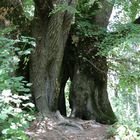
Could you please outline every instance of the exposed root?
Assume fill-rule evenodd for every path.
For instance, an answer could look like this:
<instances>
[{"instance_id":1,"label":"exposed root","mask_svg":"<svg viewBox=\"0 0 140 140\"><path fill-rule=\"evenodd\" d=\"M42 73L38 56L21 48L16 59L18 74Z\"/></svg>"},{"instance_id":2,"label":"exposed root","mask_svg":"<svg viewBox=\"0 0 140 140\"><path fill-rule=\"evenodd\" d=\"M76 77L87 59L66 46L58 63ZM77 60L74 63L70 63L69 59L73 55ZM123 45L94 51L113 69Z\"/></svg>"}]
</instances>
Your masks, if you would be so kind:
<instances>
[{"instance_id":1,"label":"exposed root","mask_svg":"<svg viewBox=\"0 0 140 140\"><path fill-rule=\"evenodd\" d=\"M62 125L67 126L65 125L77 128L82 131L83 130L84 130L82 126L79 124L77 124L73 122L68 121L70 122L62 122L58 123L58 125Z\"/></svg>"},{"instance_id":2,"label":"exposed root","mask_svg":"<svg viewBox=\"0 0 140 140\"><path fill-rule=\"evenodd\" d=\"M57 111L56 114L56 116L59 121L59 122L56 124L60 126L61 125L74 127L82 131L83 130L84 130L81 124L75 122L71 120L69 120L65 118L61 115L59 111Z\"/></svg>"}]
</instances>

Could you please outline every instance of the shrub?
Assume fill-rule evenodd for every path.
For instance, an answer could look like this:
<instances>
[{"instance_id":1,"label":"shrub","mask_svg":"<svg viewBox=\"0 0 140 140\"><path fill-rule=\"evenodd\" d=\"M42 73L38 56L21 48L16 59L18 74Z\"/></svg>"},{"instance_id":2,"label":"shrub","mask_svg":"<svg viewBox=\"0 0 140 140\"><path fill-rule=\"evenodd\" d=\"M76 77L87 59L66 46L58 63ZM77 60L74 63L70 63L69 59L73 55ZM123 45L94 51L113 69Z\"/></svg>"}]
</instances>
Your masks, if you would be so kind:
<instances>
[{"instance_id":1,"label":"shrub","mask_svg":"<svg viewBox=\"0 0 140 140\"><path fill-rule=\"evenodd\" d=\"M31 41L28 41L32 39L26 37L22 37L19 39L15 39L15 40L7 38L3 36L4 37L0 37L0 88L0 139L7 140L27 140L28 138L26 134L25 133L25 129L29 127L29 122L33 120L34 118L33 113L34 115L34 106L35 105L30 102L30 97L31 95L29 94L30 90L29 87L32 85L24 80L24 77L20 76L19 77L15 76L15 70L17 69L20 58L23 54L25 56L29 54L30 54L31 50L30 48L25 50L22 50L14 45L20 43L27 44L25 43L31 44L35 42Z\"/></svg>"}]
</instances>

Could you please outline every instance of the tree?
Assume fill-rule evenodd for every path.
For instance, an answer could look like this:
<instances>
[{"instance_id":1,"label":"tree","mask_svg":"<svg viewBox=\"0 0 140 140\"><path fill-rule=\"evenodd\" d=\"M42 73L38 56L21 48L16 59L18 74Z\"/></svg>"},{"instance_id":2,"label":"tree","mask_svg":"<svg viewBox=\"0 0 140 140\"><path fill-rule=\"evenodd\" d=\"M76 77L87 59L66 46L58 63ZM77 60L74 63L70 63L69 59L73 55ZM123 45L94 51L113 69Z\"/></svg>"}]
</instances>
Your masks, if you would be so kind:
<instances>
[{"instance_id":1,"label":"tree","mask_svg":"<svg viewBox=\"0 0 140 140\"><path fill-rule=\"evenodd\" d=\"M100 122L105 123L113 123L117 120L112 110L108 99L107 90L107 64L105 56L97 55L100 50L99 45L106 34L107 31L103 32L103 28L107 29L108 22L111 12L112 6L105 0L93 2L89 5L89 1L78 1L77 11L79 11L76 15L75 19L75 23L70 30L71 24L73 20L73 9L72 8L76 6L76 0L54 0L34 0L35 9L33 21L27 19L24 13L22 2L19 0L11 1L12 0L2 1L1 6L7 7L9 8L13 7L10 17L6 17L15 25L18 25L17 29L21 33L17 35L25 34L35 38L36 42L36 46L32 53L30 57L30 74L29 74L32 85L31 91L33 95L36 106L38 110L41 114L45 116L58 109L59 109L62 114L66 115L65 101L64 94L64 89L66 82L69 77L71 78L70 103L72 110L71 116L80 118L85 119L95 119ZM72 44L74 40L77 36L79 41L75 43L77 45ZM75 32L82 33L78 35ZM79 57L81 54L81 58Z\"/></svg>"},{"instance_id":2,"label":"tree","mask_svg":"<svg viewBox=\"0 0 140 140\"><path fill-rule=\"evenodd\" d=\"M63 56L63 54L66 42L70 28L73 17L73 14L68 11L60 11L56 13L50 15L50 13L54 7L55 3L57 5L62 4L66 2L65 4L73 6L75 5L75 1L74 0L68 1L53 1L47 0L49 1L34 0L35 4L35 13L33 22L32 27L32 34L35 39L36 37L36 41L37 45L34 51L31 56L31 60L30 71L31 82L33 83L32 90L33 94L35 98L36 106L37 106L39 111L43 114L48 114L48 111L56 111L57 109L58 98L60 89L60 72Z\"/></svg>"},{"instance_id":3,"label":"tree","mask_svg":"<svg viewBox=\"0 0 140 140\"><path fill-rule=\"evenodd\" d=\"M106 58L105 56L98 55L101 49L98 47L106 35L106 31L104 32L107 28L109 18L112 11L112 5L104 0L99 3L94 2L89 5L89 0L85 1L79 1L77 8L80 13L76 14L76 21L74 25L72 25L71 32L65 51L63 62L63 66L62 85L61 90L60 111L65 116L65 108L61 106L61 103L65 104L64 101L64 87L67 80L70 76L71 81L70 98L70 105L72 110L71 117L78 117L84 119L94 119L100 122L105 123L115 123L116 119L109 102L107 92L107 72L108 68ZM76 41L75 45L71 43Z\"/></svg>"}]
</instances>

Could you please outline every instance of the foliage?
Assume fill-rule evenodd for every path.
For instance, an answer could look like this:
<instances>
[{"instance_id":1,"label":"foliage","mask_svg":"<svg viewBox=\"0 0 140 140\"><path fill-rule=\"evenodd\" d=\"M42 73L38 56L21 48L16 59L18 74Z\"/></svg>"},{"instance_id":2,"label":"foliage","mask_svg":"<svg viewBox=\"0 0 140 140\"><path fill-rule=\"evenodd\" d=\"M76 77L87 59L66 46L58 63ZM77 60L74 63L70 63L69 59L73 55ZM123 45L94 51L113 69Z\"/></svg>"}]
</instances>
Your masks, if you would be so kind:
<instances>
[{"instance_id":1,"label":"foliage","mask_svg":"<svg viewBox=\"0 0 140 140\"><path fill-rule=\"evenodd\" d=\"M34 111L34 106L30 101L30 95L29 93L31 84L26 82L22 76L17 77L15 74L16 69L18 68L18 64L21 56L30 54L30 53L32 49L30 48L26 50L23 50L15 45L19 43L26 44L33 44L34 46L34 42L30 39L32 38L22 37L15 39L8 38L4 37L10 31L6 29L1 32L2 36L3 35L0 39L0 78L0 129L0 133L1 131L0 139L7 140L17 140L15 139L22 140L26 140L28 139L25 133L25 129L29 126L29 122L33 120L34 119L33 115Z\"/></svg>"},{"instance_id":2,"label":"foliage","mask_svg":"<svg viewBox=\"0 0 140 140\"><path fill-rule=\"evenodd\" d=\"M111 102L114 111L119 121L116 125L110 128L109 133L111 133L112 137L112 139L140 139L140 129L138 123L139 125L139 116L137 108L137 106L139 103L137 95L135 88L136 86L140 87L140 56L139 58L140 49L139 51L140 42L139 38L140 26L139 24L135 25L136 24L126 24L122 25L118 24L117 27L115 24L115 32L112 33L112 32L108 34L103 41L101 45L101 50L103 50L99 53L108 57L108 65L110 69L109 72L109 86Z\"/></svg>"},{"instance_id":3,"label":"foliage","mask_svg":"<svg viewBox=\"0 0 140 140\"><path fill-rule=\"evenodd\" d=\"M110 80L109 79L111 94L110 93L111 99L111 103L114 111L119 121L115 127L111 128L110 131L112 134L114 139L140 139L140 129L138 124L139 122L139 117L137 107L138 102L136 99L138 98L135 89L135 87L140 85L139 81L140 77L140 70L139 47L140 43L138 34L140 30L140 25L128 24L126 25L120 26L120 25L116 28L118 32L114 34L109 37L109 36L104 40L102 48L102 55L108 55L108 63L110 70L110 78L112 75L112 81ZM113 88L112 84L113 86L114 84L114 94L112 94ZM106 48L108 49L103 49Z\"/></svg>"},{"instance_id":4,"label":"foliage","mask_svg":"<svg viewBox=\"0 0 140 140\"><path fill-rule=\"evenodd\" d=\"M66 106L66 111L67 109L66 113L67 111L67 116L70 116L71 111L69 101L69 94L71 83L71 82L72 81L68 80L65 87L65 92Z\"/></svg>"},{"instance_id":5,"label":"foliage","mask_svg":"<svg viewBox=\"0 0 140 140\"><path fill-rule=\"evenodd\" d=\"M122 7L122 11L124 11L125 16L128 16L132 22L133 21L134 21L137 16L139 15L140 6L139 2L140 4L140 0L133 0L129 1L125 0L115 0L115 3L118 8L121 7Z\"/></svg>"},{"instance_id":6,"label":"foliage","mask_svg":"<svg viewBox=\"0 0 140 140\"><path fill-rule=\"evenodd\" d=\"M25 129L29 127L29 122L33 120L34 119L33 112L34 104L30 103L29 100L30 95L22 95L12 94L10 90L3 90L0 96L0 106L1 110L0 117L0 125L1 135L2 133L1 139L8 140L17 140L15 139L22 140L27 140L28 138L25 134ZM22 109L27 108L30 109L30 112L28 113ZM26 101L28 103L23 103ZM21 107L22 105L22 108Z\"/></svg>"},{"instance_id":7,"label":"foliage","mask_svg":"<svg viewBox=\"0 0 140 140\"><path fill-rule=\"evenodd\" d=\"M138 139L136 140L140 139L140 135L139 116L137 108L138 101L137 100L137 95L133 86L135 86L136 83L127 85L128 83L126 85L126 81L118 80L118 81L117 85L114 81L115 85L116 84L114 88L116 88L115 91L114 95L113 92L113 90L109 91L111 92L110 97L111 95L111 103L114 111L119 121L118 122L118 123L111 127L110 126L109 132L108 132L111 137L115 139ZM113 87L112 85L111 89ZM117 79L119 78L118 76Z\"/></svg>"},{"instance_id":8,"label":"foliage","mask_svg":"<svg viewBox=\"0 0 140 140\"><path fill-rule=\"evenodd\" d=\"M118 123L112 126L108 129L108 136L110 140L123 140L121 139L126 140L139 140L140 138L140 134L139 136L140 132L140 128L138 124L134 123L130 125L129 126L129 122L128 125L126 122L122 124L119 122Z\"/></svg>"},{"instance_id":9,"label":"foliage","mask_svg":"<svg viewBox=\"0 0 140 140\"><path fill-rule=\"evenodd\" d=\"M21 42L24 43L28 41L28 38L22 38L22 40L16 39L18 40L14 40L3 37L0 37L0 46L3 46L0 49L0 77L1 75L0 84L0 91L2 91L4 89L11 89L12 87L12 90L17 92L20 91L29 92L29 88L26 88L25 90L24 86L26 83L26 81L24 81L22 76L18 77L13 76L15 75L14 73L18 66L18 62L20 61L20 57L23 55L28 55L32 49L30 48L26 50L23 51L23 50L19 48L14 46L14 44ZM31 41L30 43L32 43Z\"/></svg>"},{"instance_id":10,"label":"foliage","mask_svg":"<svg viewBox=\"0 0 140 140\"><path fill-rule=\"evenodd\" d=\"M101 7L102 6L100 2L99 1L85 0L80 0L82 1L78 1L76 17L75 18L74 30L75 35L79 37L80 39L80 36L83 40L86 37L93 37L94 35L98 35L99 33L99 29L98 24L97 26L94 22L94 17L97 13L97 12Z\"/></svg>"},{"instance_id":11,"label":"foliage","mask_svg":"<svg viewBox=\"0 0 140 140\"><path fill-rule=\"evenodd\" d=\"M140 52L139 49L140 42L139 38L140 26L138 25L133 24L129 24L127 25L119 26L116 33L109 33L102 42L100 48L101 48L99 54L104 56L108 56L108 64L111 70L114 70L117 74L120 80L120 85L124 86L125 83L125 87L128 85L133 88L133 85L139 82L139 74L140 76L139 67L140 61L139 56ZM121 81L123 81L123 84L121 84Z\"/></svg>"},{"instance_id":12,"label":"foliage","mask_svg":"<svg viewBox=\"0 0 140 140\"><path fill-rule=\"evenodd\" d=\"M25 14L28 19L32 19L34 15L34 8L35 10L33 0L24 0L23 2L23 6Z\"/></svg>"}]
</instances>

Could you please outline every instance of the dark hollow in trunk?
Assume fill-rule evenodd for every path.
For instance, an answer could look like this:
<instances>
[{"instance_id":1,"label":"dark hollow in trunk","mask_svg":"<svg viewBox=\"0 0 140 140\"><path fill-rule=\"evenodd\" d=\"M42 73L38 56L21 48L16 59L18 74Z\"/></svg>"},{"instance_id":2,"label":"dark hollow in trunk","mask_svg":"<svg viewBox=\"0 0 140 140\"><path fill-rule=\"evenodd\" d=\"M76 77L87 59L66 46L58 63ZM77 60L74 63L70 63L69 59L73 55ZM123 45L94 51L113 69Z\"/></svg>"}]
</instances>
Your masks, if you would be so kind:
<instances>
[{"instance_id":1,"label":"dark hollow in trunk","mask_svg":"<svg viewBox=\"0 0 140 140\"><path fill-rule=\"evenodd\" d=\"M66 116L66 107L65 94L64 90L65 90L66 83L70 77L71 82L72 81L74 73L75 59L74 57L71 57L71 55L74 56L75 50L73 47L69 46L69 41L72 41L68 38L66 46L64 51L64 55L62 63L61 73L60 80L61 78L60 82L61 80L60 85L60 91L58 105L58 109L62 115Z\"/></svg>"}]
</instances>

